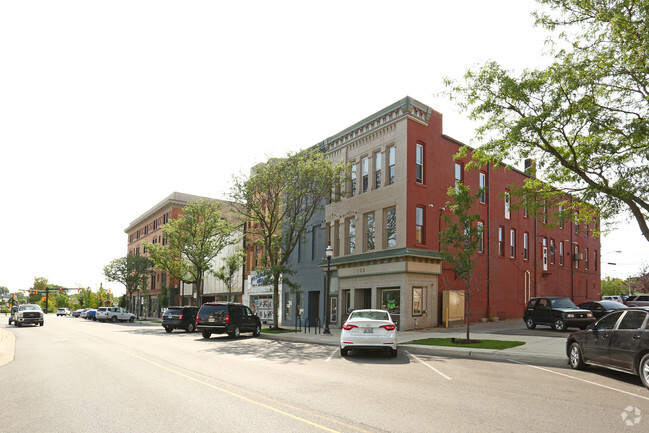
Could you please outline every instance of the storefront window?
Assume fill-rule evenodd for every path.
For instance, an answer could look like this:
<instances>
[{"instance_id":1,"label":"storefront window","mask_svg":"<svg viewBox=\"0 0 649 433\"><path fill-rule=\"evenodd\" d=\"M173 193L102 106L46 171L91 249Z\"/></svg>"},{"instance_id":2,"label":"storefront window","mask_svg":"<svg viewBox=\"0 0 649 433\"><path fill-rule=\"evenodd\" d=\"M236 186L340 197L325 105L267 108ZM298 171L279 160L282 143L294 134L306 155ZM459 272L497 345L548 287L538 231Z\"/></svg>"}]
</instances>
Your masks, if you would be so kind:
<instances>
[{"instance_id":1,"label":"storefront window","mask_svg":"<svg viewBox=\"0 0 649 433\"><path fill-rule=\"evenodd\" d=\"M421 316L423 308L422 309L423 301L423 288L419 287L413 287L413 310L412 315L415 316Z\"/></svg>"},{"instance_id":2,"label":"storefront window","mask_svg":"<svg viewBox=\"0 0 649 433\"><path fill-rule=\"evenodd\" d=\"M384 289L382 293L382 309L386 310L392 314L400 314L400 289Z\"/></svg>"},{"instance_id":3,"label":"storefront window","mask_svg":"<svg viewBox=\"0 0 649 433\"><path fill-rule=\"evenodd\" d=\"M331 297L330 300L330 323L336 323L337 321L337 297Z\"/></svg>"}]
</instances>

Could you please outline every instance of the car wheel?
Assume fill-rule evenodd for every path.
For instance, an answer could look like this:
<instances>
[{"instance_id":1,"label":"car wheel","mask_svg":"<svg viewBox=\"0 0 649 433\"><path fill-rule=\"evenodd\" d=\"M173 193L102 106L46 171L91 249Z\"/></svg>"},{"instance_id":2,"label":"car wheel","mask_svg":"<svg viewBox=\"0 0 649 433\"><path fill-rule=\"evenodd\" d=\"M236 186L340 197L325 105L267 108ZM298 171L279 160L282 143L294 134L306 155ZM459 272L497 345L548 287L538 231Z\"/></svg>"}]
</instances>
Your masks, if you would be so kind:
<instances>
[{"instance_id":1,"label":"car wheel","mask_svg":"<svg viewBox=\"0 0 649 433\"><path fill-rule=\"evenodd\" d=\"M390 356L393 357L397 357L398 353L398 349L397 348L390 350Z\"/></svg>"},{"instance_id":2,"label":"car wheel","mask_svg":"<svg viewBox=\"0 0 649 433\"><path fill-rule=\"evenodd\" d=\"M135 319L134 315L133 317L132 315L129 319L130 324L131 323L134 323Z\"/></svg>"},{"instance_id":3,"label":"car wheel","mask_svg":"<svg viewBox=\"0 0 649 433\"><path fill-rule=\"evenodd\" d=\"M188 333L194 332L195 328L195 326L193 322L189 322L185 328L185 332Z\"/></svg>"},{"instance_id":4,"label":"car wheel","mask_svg":"<svg viewBox=\"0 0 649 433\"><path fill-rule=\"evenodd\" d=\"M569 356L569 361L572 368L577 370L581 370L585 369L586 365L583 358L579 344L575 342L573 342L570 347Z\"/></svg>"},{"instance_id":5,"label":"car wheel","mask_svg":"<svg viewBox=\"0 0 649 433\"><path fill-rule=\"evenodd\" d=\"M532 317L528 317L526 321L526 325L528 329L535 329L536 325L536 324L533 318Z\"/></svg>"},{"instance_id":6,"label":"car wheel","mask_svg":"<svg viewBox=\"0 0 649 433\"><path fill-rule=\"evenodd\" d=\"M641 380L644 386L649 389L649 352L643 356L638 366L638 372Z\"/></svg>"},{"instance_id":7,"label":"car wheel","mask_svg":"<svg viewBox=\"0 0 649 433\"><path fill-rule=\"evenodd\" d=\"M44 321L42 321L38 324L41 326L44 326Z\"/></svg>"},{"instance_id":8,"label":"car wheel","mask_svg":"<svg viewBox=\"0 0 649 433\"><path fill-rule=\"evenodd\" d=\"M169 327L164 327L164 328L167 333L171 333L173 330L173 328Z\"/></svg>"},{"instance_id":9,"label":"car wheel","mask_svg":"<svg viewBox=\"0 0 649 433\"><path fill-rule=\"evenodd\" d=\"M258 325L256 325L255 330L253 332L253 336L255 337L259 337L261 332L261 327Z\"/></svg>"},{"instance_id":10,"label":"car wheel","mask_svg":"<svg viewBox=\"0 0 649 433\"><path fill-rule=\"evenodd\" d=\"M342 357L346 357L348 354L349 349L347 348L341 348L340 351Z\"/></svg>"},{"instance_id":11,"label":"car wheel","mask_svg":"<svg viewBox=\"0 0 649 433\"><path fill-rule=\"evenodd\" d=\"M211 335L211 332L204 330L202 332L202 337L206 339L209 339Z\"/></svg>"},{"instance_id":12,"label":"car wheel","mask_svg":"<svg viewBox=\"0 0 649 433\"><path fill-rule=\"evenodd\" d=\"M116 323L117 321L117 316L112 316L111 318L111 322Z\"/></svg>"},{"instance_id":13,"label":"car wheel","mask_svg":"<svg viewBox=\"0 0 649 433\"><path fill-rule=\"evenodd\" d=\"M233 338L238 338L240 335L240 330L238 326L235 326L232 331L228 333L229 336Z\"/></svg>"},{"instance_id":14,"label":"car wheel","mask_svg":"<svg viewBox=\"0 0 649 433\"><path fill-rule=\"evenodd\" d=\"M552 328L556 331L557 331L561 332L566 330L566 326L564 320L560 318L558 318L553 321L553 323Z\"/></svg>"}]
</instances>

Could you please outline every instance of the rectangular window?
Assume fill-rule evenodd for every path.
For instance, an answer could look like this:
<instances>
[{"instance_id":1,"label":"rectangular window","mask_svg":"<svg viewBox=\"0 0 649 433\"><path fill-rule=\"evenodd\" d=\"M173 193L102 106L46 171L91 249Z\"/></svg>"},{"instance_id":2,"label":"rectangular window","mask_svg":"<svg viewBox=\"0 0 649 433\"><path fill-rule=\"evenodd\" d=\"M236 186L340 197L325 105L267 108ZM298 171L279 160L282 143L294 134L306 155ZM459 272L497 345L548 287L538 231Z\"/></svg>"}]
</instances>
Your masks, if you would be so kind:
<instances>
[{"instance_id":1,"label":"rectangular window","mask_svg":"<svg viewBox=\"0 0 649 433\"><path fill-rule=\"evenodd\" d=\"M551 239L550 242L550 262L551 264L555 264L555 243L554 239Z\"/></svg>"},{"instance_id":2,"label":"rectangular window","mask_svg":"<svg viewBox=\"0 0 649 433\"><path fill-rule=\"evenodd\" d=\"M423 287L413 287L413 303L412 316L421 316L423 312Z\"/></svg>"},{"instance_id":3,"label":"rectangular window","mask_svg":"<svg viewBox=\"0 0 649 433\"><path fill-rule=\"evenodd\" d=\"M382 155L380 152L376 152L375 155L375 189L379 189L381 185L381 181L382 159Z\"/></svg>"},{"instance_id":4,"label":"rectangular window","mask_svg":"<svg viewBox=\"0 0 649 433\"><path fill-rule=\"evenodd\" d=\"M505 253L504 248L504 227L499 227L498 234L498 252L499 256L504 256Z\"/></svg>"},{"instance_id":5,"label":"rectangular window","mask_svg":"<svg viewBox=\"0 0 649 433\"><path fill-rule=\"evenodd\" d=\"M362 184L362 193L366 193L368 191L369 185L369 158L367 157L363 157L361 161Z\"/></svg>"},{"instance_id":6,"label":"rectangular window","mask_svg":"<svg viewBox=\"0 0 649 433\"><path fill-rule=\"evenodd\" d=\"M543 208L543 223L546 224L547 224L547 205L548 204L544 203Z\"/></svg>"},{"instance_id":7,"label":"rectangular window","mask_svg":"<svg viewBox=\"0 0 649 433\"><path fill-rule=\"evenodd\" d=\"M369 214L366 214L365 219L365 250L370 251L375 249L375 216L374 212Z\"/></svg>"},{"instance_id":8,"label":"rectangular window","mask_svg":"<svg viewBox=\"0 0 649 433\"><path fill-rule=\"evenodd\" d=\"M456 162L455 165L455 185L457 188L458 183L463 182L463 167L461 163Z\"/></svg>"},{"instance_id":9,"label":"rectangular window","mask_svg":"<svg viewBox=\"0 0 649 433\"><path fill-rule=\"evenodd\" d=\"M416 207L416 243L423 244L424 242L424 209L421 207Z\"/></svg>"},{"instance_id":10,"label":"rectangular window","mask_svg":"<svg viewBox=\"0 0 649 433\"><path fill-rule=\"evenodd\" d=\"M157 230L158 226L158 221L156 218L153 222L153 229L156 230Z\"/></svg>"},{"instance_id":11,"label":"rectangular window","mask_svg":"<svg viewBox=\"0 0 649 433\"><path fill-rule=\"evenodd\" d=\"M165 213L163 217L163 224L167 224L168 223L169 215L168 213Z\"/></svg>"},{"instance_id":12,"label":"rectangular window","mask_svg":"<svg viewBox=\"0 0 649 433\"><path fill-rule=\"evenodd\" d=\"M148 223L144 228L144 234L147 235L148 235L149 229Z\"/></svg>"},{"instance_id":13,"label":"rectangular window","mask_svg":"<svg viewBox=\"0 0 649 433\"><path fill-rule=\"evenodd\" d=\"M598 271L598 254L597 250L594 250L593 260L594 266L594 270L597 271Z\"/></svg>"},{"instance_id":14,"label":"rectangular window","mask_svg":"<svg viewBox=\"0 0 649 433\"><path fill-rule=\"evenodd\" d=\"M423 174L424 164L423 159L424 155L423 146L424 145L418 144L416 146L416 182L419 183L423 183Z\"/></svg>"},{"instance_id":15,"label":"rectangular window","mask_svg":"<svg viewBox=\"0 0 649 433\"><path fill-rule=\"evenodd\" d=\"M573 257L575 265L575 269L579 269L579 249L578 245L574 245L574 252Z\"/></svg>"},{"instance_id":16,"label":"rectangular window","mask_svg":"<svg viewBox=\"0 0 649 433\"><path fill-rule=\"evenodd\" d=\"M587 247L584 251L584 269L587 270L589 269L589 251Z\"/></svg>"},{"instance_id":17,"label":"rectangular window","mask_svg":"<svg viewBox=\"0 0 649 433\"><path fill-rule=\"evenodd\" d=\"M355 218L351 218L347 220L347 254L351 254L355 252L356 231L355 230Z\"/></svg>"},{"instance_id":18,"label":"rectangular window","mask_svg":"<svg viewBox=\"0 0 649 433\"><path fill-rule=\"evenodd\" d=\"M397 244L396 233L397 229L396 220L396 208L390 208L385 211L385 242L386 248L395 247Z\"/></svg>"},{"instance_id":19,"label":"rectangular window","mask_svg":"<svg viewBox=\"0 0 649 433\"><path fill-rule=\"evenodd\" d=\"M516 234L515 229L511 229L510 232L510 256L511 258L515 258L516 237Z\"/></svg>"},{"instance_id":20,"label":"rectangular window","mask_svg":"<svg viewBox=\"0 0 649 433\"><path fill-rule=\"evenodd\" d=\"M482 204L486 203L486 174L482 172L479 175L479 183L480 193L479 200Z\"/></svg>"},{"instance_id":21,"label":"rectangular window","mask_svg":"<svg viewBox=\"0 0 649 433\"><path fill-rule=\"evenodd\" d=\"M357 195L356 194L356 190L357 186L356 181L357 183L357 165L356 163L352 163L351 168L351 196Z\"/></svg>"},{"instance_id":22,"label":"rectangular window","mask_svg":"<svg viewBox=\"0 0 649 433\"><path fill-rule=\"evenodd\" d=\"M388 147L388 184L393 184L395 180L396 172L396 155L395 146Z\"/></svg>"},{"instance_id":23,"label":"rectangular window","mask_svg":"<svg viewBox=\"0 0 649 433\"><path fill-rule=\"evenodd\" d=\"M484 253L484 223L480 221L477 223L478 231L478 252L480 253Z\"/></svg>"},{"instance_id":24,"label":"rectangular window","mask_svg":"<svg viewBox=\"0 0 649 433\"><path fill-rule=\"evenodd\" d=\"M140 239L140 231L139 229L136 233L136 238L139 239Z\"/></svg>"},{"instance_id":25,"label":"rectangular window","mask_svg":"<svg viewBox=\"0 0 649 433\"><path fill-rule=\"evenodd\" d=\"M337 300L338 300L337 296L332 296L329 301L330 311L329 320L330 324L332 323L336 323L337 321Z\"/></svg>"},{"instance_id":26,"label":"rectangular window","mask_svg":"<svg viewBox=\"0 0 649 433\"><path fill-rule=\"evenodd\" d=\"M511 219L511 196L509 191L506 191L504 197L504 215L505 219Z\"/></svg>"},{"instance_id":27,"label":"rectangular window","mask_svg":"<svg viewBox=\"0 0 649 433\"><path fill-rule=\"evenodd\" d=\"M527 233L524 233L523 244L523 256L524 260L528 260L529 258L529 233L525 232Z\"/></svg>"},{"instance_id":28,"label":"rectangular window","mask_svg":"<svg viewBox=\"0 0 649 433\"><path fill-rule=\"evenodd\" d=\"M560 204L558 208L559 218L559 228L562 229L564 228L564 217L563 206L561 205Z\"/></svg>"},{"instance_id":29,"label":"rectangular window","mask_svg":"<svg viewBox=\"0 0 649 433\"><path fill-rule=\"evenodd\" d=\"M560 266L564 266L564 243L565 242L561 241L559 243L559 264Z\"/></svg>"}]
</instances>

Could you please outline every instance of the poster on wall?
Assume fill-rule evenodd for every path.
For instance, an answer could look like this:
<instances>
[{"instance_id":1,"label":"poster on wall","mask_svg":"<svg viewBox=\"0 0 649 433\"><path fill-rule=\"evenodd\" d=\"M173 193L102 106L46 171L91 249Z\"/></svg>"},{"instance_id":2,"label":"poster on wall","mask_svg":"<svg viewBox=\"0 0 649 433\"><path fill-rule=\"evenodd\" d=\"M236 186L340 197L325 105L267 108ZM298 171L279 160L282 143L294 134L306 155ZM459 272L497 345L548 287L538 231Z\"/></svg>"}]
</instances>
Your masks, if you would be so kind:
<instances>
[{"instance_id":1,"label":"poster on wall","mask_svg":"<svg viewBox=\"0 0 649 433\"><path fill-rule=\"evenodd\" d=\"M262 323L269 323L273 322L273 318L272 297L256 297L252 299L252 303L251 308L254 314L255 314L261 319Z\"/></svg>"}]
</instances>

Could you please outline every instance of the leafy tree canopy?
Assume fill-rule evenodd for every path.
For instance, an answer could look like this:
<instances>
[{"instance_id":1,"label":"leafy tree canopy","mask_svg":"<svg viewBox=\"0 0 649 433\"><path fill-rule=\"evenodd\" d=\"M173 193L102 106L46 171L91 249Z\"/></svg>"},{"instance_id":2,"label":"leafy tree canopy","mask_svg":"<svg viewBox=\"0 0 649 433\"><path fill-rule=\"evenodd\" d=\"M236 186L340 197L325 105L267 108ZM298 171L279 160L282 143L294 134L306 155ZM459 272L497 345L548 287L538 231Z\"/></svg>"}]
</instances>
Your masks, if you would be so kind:
<instances>
[{"instance_id":1,"label":"leafy tree canopy","mask_svg":"<svg viewBox=\"0 0 649 433\"><path fill-rule=\"evenodd\" d=\"M315 213L324 206L325 200L330 197L333 190L340 180L345 168L344 163L334 164L318 149L309 149L296 153L289 153L286 157L274 159L254 167L250 176L235 177L231 195L236 210L244 220L250 223L247 230L251 240L261 246L264 256L259 270L273 286L273 317L278 318L280 279L291 274L291 270L285 264Z\"/></svg>"},{"instance_id":2,"label":"leafy tree canopy","mask_svg":"<svg viewBox=\"0 0 649 433\"><path fill-rule=\"evenodd\" d=\"M446 80L449 96L475 120L480 122L477 132L478 148L473 151L474 166L512 159L535 159L538 172L548 183L529 180L528 192L558 202L564 201L564 210L574 203L585 202L595 205L604 219L620 215L633 217L644 237L649 241L649 184L646 180L649 175L649 27L647 23L649 0L537 0L545 9L535 14L537 24L551 31L560 31L561 43L553 51L553 63L544 69L526 70L517 76L494 61L466 73L463 83ZM574 202L565 202L565 192L578 199ZM591 219L594 213L582 213L579 219Z\"/></svg>"}]
</instances>

